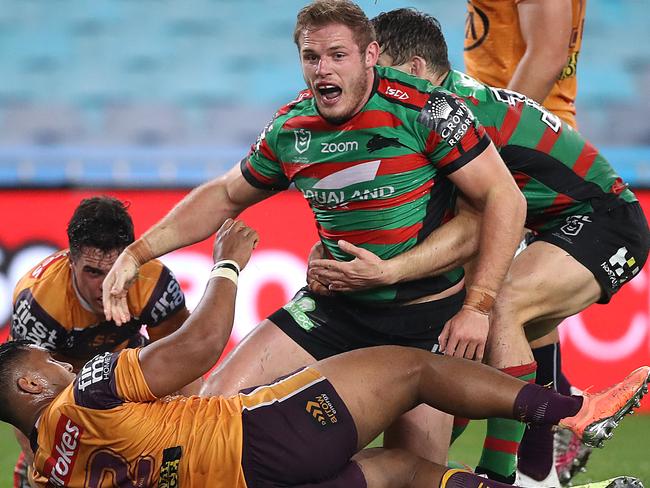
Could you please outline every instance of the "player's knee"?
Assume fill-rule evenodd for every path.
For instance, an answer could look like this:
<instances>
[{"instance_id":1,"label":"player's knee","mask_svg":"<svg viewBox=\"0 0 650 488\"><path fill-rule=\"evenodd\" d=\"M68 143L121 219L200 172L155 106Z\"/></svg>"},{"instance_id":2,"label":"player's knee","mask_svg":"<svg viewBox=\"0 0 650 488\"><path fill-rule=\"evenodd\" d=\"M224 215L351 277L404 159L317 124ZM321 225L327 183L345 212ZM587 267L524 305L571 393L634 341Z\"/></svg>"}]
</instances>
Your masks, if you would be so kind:
<instances>
[{"instance_id":1,"label":"player's knee","mask_svg":"<svg viewBox=\"0 0 650 488\"><path fill-rule=\"evenodd\" d=\"M531 301L530 290L524 290L523 286L517 286L515 282L510 281L503 286L499 293L493 309L492 318L491 322L495 322L495 327L507 329L510 328L521 328L526 321L526 316L529 312Z\"/></svg>"},{"instance_id":2,"label":"player's knee","mask_svg":"<svg viewBox=\"0 0 650 488\"><path fill-rule=\"evenodd\" d=\"M353 458L360 466L368 483L368 486L373 486L373 480L381 480L381 486L399 487L404 486L414 486L413 482L421 477L424 470L426 470L428 463L421 458L405 450L399 449L388 449L382 448L362 451Z\"/></svg>"},{"instance_id":3,"label":"player's knee","mask_svg":"<svg viewBox=\"0 0 650 488\"><path fill-rule=\"evenodd\" d=\"M225 371L214 370L204 382L200 391L200 396L226 396L224 397L232 396L238 393L243 387L236 377L231 377L226 369Z\"/></svg>"}]
</instances>

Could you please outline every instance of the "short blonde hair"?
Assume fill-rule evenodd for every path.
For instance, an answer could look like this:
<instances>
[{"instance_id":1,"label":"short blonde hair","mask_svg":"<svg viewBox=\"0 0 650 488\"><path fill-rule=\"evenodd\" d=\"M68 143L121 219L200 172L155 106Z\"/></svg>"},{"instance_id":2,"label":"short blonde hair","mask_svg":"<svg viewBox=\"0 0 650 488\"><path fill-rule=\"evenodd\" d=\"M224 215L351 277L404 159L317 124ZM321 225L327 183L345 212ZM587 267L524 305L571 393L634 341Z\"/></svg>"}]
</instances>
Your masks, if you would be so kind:
<instances>
[{"instance_id":1,"label":"short blonde hair","mask_svg":"<svg viewBox=\"0 0 650 488\"><path fill-rule=\"evenodd\" d=\"M321 27L332 24L341 24L346 26L352 30L354 38L361 52L365 51L369 44L376 40L375 31L373 25L360 7L355 3L349 0L315 0L300 10L298 14L294 34L294 41L300 50L300 37L303 31Z\"/></svg>"}]
</instances>

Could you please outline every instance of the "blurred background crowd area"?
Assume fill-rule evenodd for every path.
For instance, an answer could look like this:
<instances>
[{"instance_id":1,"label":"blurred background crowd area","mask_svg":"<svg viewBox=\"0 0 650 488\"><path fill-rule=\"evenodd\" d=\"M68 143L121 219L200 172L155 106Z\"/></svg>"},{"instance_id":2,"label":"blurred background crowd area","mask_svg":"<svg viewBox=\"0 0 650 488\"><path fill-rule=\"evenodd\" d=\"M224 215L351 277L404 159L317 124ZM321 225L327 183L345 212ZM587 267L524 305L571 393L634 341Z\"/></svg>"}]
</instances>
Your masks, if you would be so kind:
<instances>
[{"instance_id":1,"label":"blurred background crowd area","mask_svg":"<svg viewBox=\"0 0 650 488\"><path fill-rule=\"evenodd\" d=\"M78 185L89 186L192 186L222 172L242 157L277 108L293 98L303 85L296 48L291 40L296 13L306 0L0 0L0 185L5 187ZM648 0L588 0L583 45L578 64L578 121L582 132L604 152L618 170L634 186L650 186L650 52L648 48ZM454 68L463 69L462 51L465 19L465 0L365 0L359 2L369 15L408 5L432 14L442 22Z\"/></svg>"}]
</instances>

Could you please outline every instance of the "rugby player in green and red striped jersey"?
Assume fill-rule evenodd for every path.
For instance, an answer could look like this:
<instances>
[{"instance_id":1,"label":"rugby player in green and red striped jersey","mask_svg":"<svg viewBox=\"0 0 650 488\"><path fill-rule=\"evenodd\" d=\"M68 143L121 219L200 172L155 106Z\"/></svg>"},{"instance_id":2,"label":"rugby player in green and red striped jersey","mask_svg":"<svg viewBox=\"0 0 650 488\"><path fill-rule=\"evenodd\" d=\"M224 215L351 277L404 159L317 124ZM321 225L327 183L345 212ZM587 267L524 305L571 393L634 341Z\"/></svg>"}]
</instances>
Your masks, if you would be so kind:
<instances>
[{"instance_id":1,"label":"rugby player in green and red striped jersey","mask_svg":"<svg viewBox=\"0 0 650 488\"><path fill-rule=\"evenodd\" d=\"M382 344L398 344L436 350L439 335L446 323L468 357L482 356L489 325L487 315L520 239L526 205L513 179L483 129L462 100L425 81L391 69L374 67L380 52L370 22L358 6L346 0L319 0L302 9L298 16L295 36L307 89L279 111L242 162L224 176L200 186L121 255L104 283L104 302L108 316L118 321L129 317L122 300L128 283L146 260L203 239L216 231L226 218L237 216L243 209L295 184L311 206L323 244L334 259L351 259L337 244L342 238L388 259L409 250L439 226L453 207L453 187L458 187L478 210L482 222L481 255L465 296L462 269L454 269L442 276L332 298L313 295L302 289L292 301L260 324L223 363L207 384L206 393L233 393L245 386L262 383L306 364L348 350Z\"/></svg>"},{"instance_id":2,"label":"rugby player in green and red striped jersey","mask_svg":"<svg viewBox=\"0 0 650 488\"><path fill-rule=\"evenodd\" d=\"M486 86L459 72L450 69L444 37L436 20L429 16L409 9L400 9L379 15L373 20L382 51L379 62L422 77L462 97L493 140L527 200L526 226L538 232L535 241L515 259L494 310L486 355L488 364L506 370L529 374L533 360L527 340L541 337L563 319L580 311L593 303L606 303L617 290L639 272L647 259L649 240L647 221L634 195L598 151L574 130L535 102L515 92ZM469 258L476 250L479 223L471 224L471 215L461 211L458 217L432 234L424 244L387 261L344 242L340 248L358 258L350 262L312 261L309 274L315 287L326 283L331 291L357 291L370 286L382 286L425 277L445 268L445 259ZM480 466L492 477L506 477L514 473L517 448L524 427L496 418L486 440ZM552 440L551 449L534 457L542 479L552 466ZM447 352L454 354L454 344L447 342Z\"/></svg>"}]
</instances>

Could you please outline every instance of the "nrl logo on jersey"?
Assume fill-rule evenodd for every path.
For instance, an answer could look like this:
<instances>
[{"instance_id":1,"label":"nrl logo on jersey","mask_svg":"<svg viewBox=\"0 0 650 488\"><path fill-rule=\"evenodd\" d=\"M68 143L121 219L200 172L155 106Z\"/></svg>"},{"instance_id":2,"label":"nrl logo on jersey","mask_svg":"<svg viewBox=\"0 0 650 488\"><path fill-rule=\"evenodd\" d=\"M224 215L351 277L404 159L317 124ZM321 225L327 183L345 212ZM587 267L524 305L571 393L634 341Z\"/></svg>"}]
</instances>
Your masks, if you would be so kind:
<instances>
[{"instance_id":1,"label":"nrl logo on jersey","mask_svg":"<svg viewBox=\"0 0 650 488\"><path fill-rule=\"evenodd\" d=\"M304 129L294 130L295 140L295 148L298 153L302 154L308 150L311 140L311 131Z\"/></svg>"}]
</instances>

